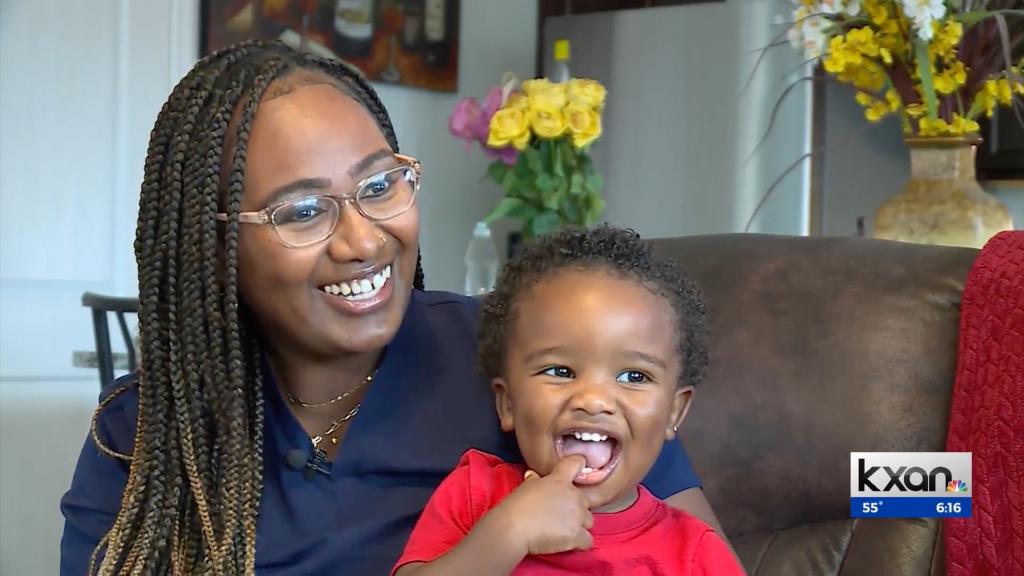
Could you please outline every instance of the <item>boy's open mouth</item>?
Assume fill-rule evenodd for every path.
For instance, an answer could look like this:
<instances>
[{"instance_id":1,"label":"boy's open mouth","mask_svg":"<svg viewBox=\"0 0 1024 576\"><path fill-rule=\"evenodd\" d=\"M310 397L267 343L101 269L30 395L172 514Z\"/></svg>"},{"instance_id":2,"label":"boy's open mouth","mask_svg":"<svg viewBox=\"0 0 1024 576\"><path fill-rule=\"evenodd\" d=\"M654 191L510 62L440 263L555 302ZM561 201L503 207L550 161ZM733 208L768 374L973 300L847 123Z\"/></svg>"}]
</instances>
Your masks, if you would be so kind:
<instances>
[{"instance_id":1,"label":"boy's open mouth","mask_svg":"<svg viewBox=\"0 0 1024 576\"><path fill-rule=\"evenodd\" d=\"M618 464L621 451L621 441L608 431L590 428L576 428L565 431L555 438L556 453L560 459L573 454L583 455L586 459L585 467L575 476L574 483L580 485L594 485L604 481L608 477Z\"/></svg>"}]
</instances>

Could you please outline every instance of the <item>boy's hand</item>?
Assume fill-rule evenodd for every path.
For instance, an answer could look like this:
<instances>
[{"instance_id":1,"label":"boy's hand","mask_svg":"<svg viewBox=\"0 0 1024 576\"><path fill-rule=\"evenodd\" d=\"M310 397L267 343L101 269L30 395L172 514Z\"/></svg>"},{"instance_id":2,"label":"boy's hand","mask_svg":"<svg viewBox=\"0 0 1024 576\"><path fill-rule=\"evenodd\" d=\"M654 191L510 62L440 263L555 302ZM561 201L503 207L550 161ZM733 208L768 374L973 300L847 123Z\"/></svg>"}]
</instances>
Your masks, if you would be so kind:
<instances>
[{"instance_id":1,"label":"boy's hand","mask_svg":"<svg viewBox=\"0 0 1024 576\"><path fill-rule=\"evenodd\" d=\"M572 482L586 463L586 459L578 454L560 460L548 476L542 477L532 471L527 472L524 483L492 511L501 517L511 536L525 545L528 554L532 555L556 553L579 549L584 550L591 547L592 539L588 529L594 525L587 498Z\"/></svg>"}]
</instances>

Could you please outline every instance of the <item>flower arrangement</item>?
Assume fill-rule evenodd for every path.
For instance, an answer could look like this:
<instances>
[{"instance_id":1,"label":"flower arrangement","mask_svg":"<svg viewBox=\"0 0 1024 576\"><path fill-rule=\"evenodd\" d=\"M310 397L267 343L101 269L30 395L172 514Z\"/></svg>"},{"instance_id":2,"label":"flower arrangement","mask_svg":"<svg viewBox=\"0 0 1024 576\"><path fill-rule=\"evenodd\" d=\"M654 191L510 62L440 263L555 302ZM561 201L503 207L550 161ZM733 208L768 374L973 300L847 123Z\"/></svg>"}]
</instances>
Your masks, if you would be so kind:
<instances>
[{"instance_id":1,"label":"flower arrangement","mask_svg":"<svg viewBox=\"0 0 1024 576\"><path fill-rule=\"evenodd\" d=\"M485 217L488 222L503 218L522 220L522 235L527 239L552 232L567 226L587 227L595 223L603 211L605 203L600 193L603 186L603 177L595 170L588 148L602 135L601 113L606 97L606 89L593 79L572 79L564 83L554 83L544 78L526 80L519 85L514 77L507 76L501 85L490 90L482 103L472 96L456 103L449 120L450 133L465 141L467 152L476 142L493 161L486 172L504 190L505 198Z\"/></svg>"},{"instance_id":2,"label":"flower arrangement","mask_svg":"<svg viewBox=\"0 0 1024 576\"><path fill-rule=\"evenodd\" d=\"M802 48L808 61L822 63L825 71L841 82L853 85L858 91L856 97L869 121L876 122L891 114L901 114L904 134L917 137L966 136L979 132L978 117L990 117L997 106L1011 107L1024 96L1024 58L1014 63L1010 54L1024 42L1024 26L1009 27L1007 17L1023 17L1020 0L794 0L793 21L787 31L790 42L798 49Z\"/></svg>"}]
</instances>

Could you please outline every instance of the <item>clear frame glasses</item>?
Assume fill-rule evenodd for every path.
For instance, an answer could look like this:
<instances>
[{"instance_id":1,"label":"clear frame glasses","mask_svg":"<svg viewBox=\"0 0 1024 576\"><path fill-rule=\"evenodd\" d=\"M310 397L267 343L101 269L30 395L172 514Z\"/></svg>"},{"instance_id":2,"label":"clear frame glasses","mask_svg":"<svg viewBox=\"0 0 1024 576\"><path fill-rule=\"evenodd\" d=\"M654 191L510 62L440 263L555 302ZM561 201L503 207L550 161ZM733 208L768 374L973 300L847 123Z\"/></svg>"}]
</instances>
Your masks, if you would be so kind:
<instances>
[{"instance_id":1,"label":"clear frame glasses","mask_svg":"<svg viewBox=\"0 0 1024 576\"><path fill-rule=\"evenodd\" d=\"M257 211L239 212L239 223L267 225L273 229L281 243L288 247L299 248L316 244L330 237L337 228L343 206L351 203L364 218L376 222L385 221L407 212L414 204L420 185L422 171L420 162L409 156L394 154L400 165L381 171L365 178L357 184L353 193L345 195L309 195L277 203ZM228 221L228 214L222 212L215 215L218 221Z\"/></svg>"}]
</instances>

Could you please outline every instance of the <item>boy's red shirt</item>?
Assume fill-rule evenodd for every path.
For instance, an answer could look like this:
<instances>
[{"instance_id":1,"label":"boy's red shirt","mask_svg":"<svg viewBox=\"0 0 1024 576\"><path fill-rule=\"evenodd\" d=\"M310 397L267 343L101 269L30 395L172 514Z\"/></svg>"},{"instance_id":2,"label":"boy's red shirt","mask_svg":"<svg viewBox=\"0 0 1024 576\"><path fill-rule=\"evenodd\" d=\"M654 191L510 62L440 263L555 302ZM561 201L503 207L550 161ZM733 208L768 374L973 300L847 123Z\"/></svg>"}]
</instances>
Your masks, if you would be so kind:
<instances>
[{"instance_id":1,"label":"boy's red shirt","mask_svg":"<svg viewBox=\"0 0 1024 576\"><path fill-rule=\"evenodd\" d=\"M708 526L692 516L670 507L640 486L638 500L628 509L615 513L594 513L593 546L590 550L527 557L512 571L513 576L534 575L586 574L594 576L614 575L675 576L702 575L744 575L743 570L723 540ZM483 516L523 482L524 466L507 463L494 456L473 449L464 454L455 470L444 480L429 501L392 573L405 564L416 562L430 562L454 548Z\"/></svg>"}]
</instances>

